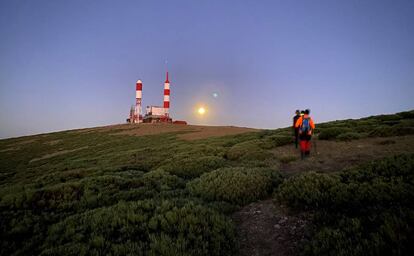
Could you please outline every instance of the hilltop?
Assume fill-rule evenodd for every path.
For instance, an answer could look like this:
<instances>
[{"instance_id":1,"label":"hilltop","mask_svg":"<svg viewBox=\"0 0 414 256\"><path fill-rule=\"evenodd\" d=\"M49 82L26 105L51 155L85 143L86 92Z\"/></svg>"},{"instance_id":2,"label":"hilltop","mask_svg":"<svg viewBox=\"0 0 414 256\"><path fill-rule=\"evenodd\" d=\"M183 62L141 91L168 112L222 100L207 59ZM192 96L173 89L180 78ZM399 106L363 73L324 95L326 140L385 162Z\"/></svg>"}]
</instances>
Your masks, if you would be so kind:
<instances>
[{"instance_id":1,"label":"hilltop","mask_svg":"<svg viewBox=\"0 0 414 256\"><path fill-rule=\"evenodd\" d=\"M130 135L139 136L154 135L166 133L176 133L178 138L186 140L192 140L203 139L213 137L219 137L229 135L234 135L249 132L260 131L257 129L243 127L227 126L213 126L191 125L182 125L178 124L176 125L161 123L156 123L152 124L146 123L142 123L140 124L128 124L114 125L102 127L82 129L78 132L91 132L95 131L106 132L110 132L116 135Z\"/></svg>"},{"instance_id":2,"label":"hilltop","mask_svg":"<svg viewBox=\"0 0 414 256\"><path fill-rule=\"evenodd\" d=\"M168 125L118 125L60 132L0 140L0 193L1 255L23 255L30 254L53 255L123 255L127 254L150 255L273 255L277 252L283 255L294 255L300 252L311 255L331 254L358 255L383 252L403 255L411 250L409 242L413 235L414 198L413 194L414 110L390 115L382 115L353 120L344 120L318 124L311 158L302 161L292 143L291 129L257 130L248 128Z\"/></svg>"}]
</instances>

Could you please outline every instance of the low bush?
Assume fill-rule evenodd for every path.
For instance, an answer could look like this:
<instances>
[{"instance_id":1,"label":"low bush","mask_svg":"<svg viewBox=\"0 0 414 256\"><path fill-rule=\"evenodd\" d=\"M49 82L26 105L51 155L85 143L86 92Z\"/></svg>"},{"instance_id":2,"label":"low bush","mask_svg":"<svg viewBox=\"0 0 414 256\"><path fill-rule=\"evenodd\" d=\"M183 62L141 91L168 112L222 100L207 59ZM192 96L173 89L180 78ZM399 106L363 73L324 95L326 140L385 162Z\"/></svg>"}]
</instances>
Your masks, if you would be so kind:
<instances>
[{"instance_id":1,"label":"low bush","mask_svg":"<svg viewBox=\"0 0 414 256\"><path fill-rule=\"evenodd\" d=\"M331 202L328 201L331 196L330 191L334 186L338 185L339 177L335 175L330 175L322 174L314 172L310 172L298 176L294 176L281 184L278 189L276 194L277 198L287 204L291 207L303 209L317 208L324 204L328 204Z\"/></svg>"},{"instance_id":2,"label":"low bush","mask_svg":"<svg viewBox=\"0 0 414 256\"><path fill-rule=\"evenodd\" d=\"M398 126L393 127L395 134L394 136L399 136L410 135L414 134L414 127L401 127L397 125Z\"/></svg>"},{"instance_id":3,"label":"low bush","mask_svg":"<svg viewBox=\"0 0 414 256\"><path fill-rule=\"evenodd\" d=\"M369 134L370 137L386 137L395 136L394 131L395 129L391 128L393 127L385 126L378 126L380 127L373 128Z\"/></svg>"},{"instance_id":4,"label":"low bush","mask_svg":"<svg viewBox=\"0 0 414 256\"><path fill-rule=\"evenodd\" d=\"M49 210L67 210L75 207L83 195L84 187L80 182L75 182L73 183L61 183L50 187L39 189L26 189L18 193L8 194L1 198L0 207L11 210L31 209L36 210L40 209Z\"/></svg>"},{"instance_id":5,"label":"low bush","mask_svg":"<svg viewBox=\"0 0 414 256\"><path fill-rule=\"evenodd\" d=\"M331 140L335 139L341 134L352 132L352 130L348 128L338 127L332 127L330 128L326 128L321 130L319 134L318 138L322 140Z\"/></svg>"},{"instance_id":6,"label":"low bush","mask_svg":"<svg viewBox=\"0 0 414 256\"><path fill-rule=\"evenodd\" d=\"M383 122L390 121L397 121L401 119L403 119L401 118L403 117L398 114L392 114L390 115L379 115L375 116L375 120L376 119Z\"/></svg>"},{"instance_id":7,"label":"low bush","mask_svg":"<svg viewBox=\"0 0 414 256\"><path fill-rule=\"evenodd\" d=\"M277 147L282 146L293 143L293 136L276 135L272 135L265 138L263 140L262 148L267 149L269 149Z\"/></svg>"},{"instance_id":8,"label":"low bush","mask_svg":"<svg viewBox=\"0 0 414 256\"><path fill-rule=\"evenodd\" d=\"M414 127L403 127L396 125L398 126L391 126L393 127L387 126L380 126L373 129L369 134L369 136L374 137L382 137L401 136L414 134Z\"/></svg>"},{"instance_id":9,"label":"low bush","mask_svg":"<svg viewBox=\"0 0 414 256\"><path fill-rule=\"evenodd\" d=\"M368 133L372 131L374 126L364 125L360 125L355 127L352 129L356 132L361 133Z\"/></svg>"},{"instance_id":10,"label":"low bush","mask_svg":"<svg viewBox=\"0 0 414 256\"><path fill-rule=\"evenodd\" d=\"M362 135L358 133L354 132L347 132L345 133L339 134L337 137L338 140L343 141L347 141L356 140L362 138Z\"/></svg>"},{"instance_id":11,"label":"low bush","mask_svg":"<svg viewBox=\"0 0 414 256\"><path fill-rule=\"evenodd\" d=\"M409 111L401 112L397 113L398 116L400 116L405 119L414 119L414 109L413 111Z\"/></svg>"},{"instance_id":12,"label":"low bush","mask_svg":"<svg viewBox=\"0 0 414 256\"><path fill-rule=\"evenodd\" d=\"M277 199L294 208L313 212L315 228L309 238L309 242L305 243L305 255L409 255L414 249L412 242L414 237L414 155L403 155L396 157L389 158L369 164L353 170L346 171L336 174L328 174L306 173L289 179L283 183L275 194Z\"/></svg>"},{"instance_id":13,"label":"low bush","mask_svg":"<svg viewBox=\"0 0 414 256\"><path fill-rule=\"evenodd\" d=\"M160 168L172 174L185 178L193 178L198 177L202 174L219 168L225 166L225 160L223 157L213 156L203 156L201 157L188 158L177 160L173 159L172 161L164 165Z\"/></svg>"},{"instance_id":14,"label":"low bush","mask_svg":"<svg viewBox=\"0 0 414 256\"><path fill-rule=\"evenodd\" d=\"M49 235L42 249L41 255L169 255L215 255L232 254L234 250L234 228L230 220L217 212L191 202L169 201L158 202L151 200L132 202L122 202L110 207L96 209L72 216L54 225L49 228Z\"/></svg>"},{"instance_id":15,"label":"low bush","mask_svg":"<svg viewBox=\"0 0 414 256\"><path fill-rule=\"evenodd\" d=\"M187 184L189 191L194 195L210 201L225 201L237 204L244 204L262 198L271 192L272 188L277 186L282 180L280 173L271 169L263 168L254 168L235 167L220 169L207 173Z\"/></svg>"},{"instance_id":16,"label":"low bush","mask_svg":"<svg viewBox=\"0 0 414 256\"><path fill-rule=\"evenodd\" d=\"M162 191L169 190L173 190L182 187L185 183L178 177L174 175L172 175L162 170L156 170L146 173L143 177L143 182L149 191L154 190L154 189L159 192Z\"/></svg>"},{"instance_id":17,"label":"low bush","mask_svg":"<svg viewBox=\"0 0 414 256\"><path fill-rule=\"evenodd\" d=\"M260 139L256 139L254 140L250 140L245 142L239 143L233 146L227 151L226 155L227 159L232 160L263 160L270 156L270 153L265 151L262 147L263 141L259 140Z\"/></svg>"}]
</instances>

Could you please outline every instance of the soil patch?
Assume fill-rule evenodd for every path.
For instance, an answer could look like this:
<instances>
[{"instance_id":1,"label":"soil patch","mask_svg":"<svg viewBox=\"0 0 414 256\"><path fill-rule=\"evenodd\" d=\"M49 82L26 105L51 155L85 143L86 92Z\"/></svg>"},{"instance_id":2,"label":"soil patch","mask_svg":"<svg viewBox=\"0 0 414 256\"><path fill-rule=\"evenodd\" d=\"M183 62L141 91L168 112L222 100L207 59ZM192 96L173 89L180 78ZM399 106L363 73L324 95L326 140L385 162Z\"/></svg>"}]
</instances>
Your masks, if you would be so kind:
<instances>
[{"instance_id":1,"label":"soil patch","mask_svg":"<svg viewBox=\"0 0 414 256\"><path fill-rule=\"evenodd\" d=\"M305 238L306 225L309 221L309 217L304 214L289 214L287 210L282 206L274 204L272 199L252 203L244 207L239 211L234 213L232 217L236 225L240 249L239 255L244 256L297 255L301 241Z\"/></svg>"},{"instance_id":2,"label":"soil patch","mask_svg":"<svg viewBox=\"0 0 414 256\"><path fill-rule=\"evenodd\" d=\"M54 140L45 142L44 144L46 144L52 146L57 144L63 141L59 139L58 140Z\"/></svg>"}]
</instances>

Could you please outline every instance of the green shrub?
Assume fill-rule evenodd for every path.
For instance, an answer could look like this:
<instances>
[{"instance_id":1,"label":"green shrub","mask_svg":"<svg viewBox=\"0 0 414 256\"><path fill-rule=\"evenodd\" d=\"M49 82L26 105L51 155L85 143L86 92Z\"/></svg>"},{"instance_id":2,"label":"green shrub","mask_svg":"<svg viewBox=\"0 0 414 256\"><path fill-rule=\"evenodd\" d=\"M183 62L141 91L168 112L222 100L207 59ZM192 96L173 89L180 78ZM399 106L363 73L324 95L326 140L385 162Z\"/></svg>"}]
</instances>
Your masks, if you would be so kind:
<instances>
[{"instance_id":1,"label":"green shrub","mask_svg":"<svg viewBox=\"0 0 414 256\"><path fill-rule=\"evenodd\" d=\"M399 124L396 125L396 127L414 127L414 119L404 119L400 121Z\"/></svg>"},{"instance_id":2,"label":"green shrub","mask_svg":"<svg viewBox=\"0 0 414 256\"><path fill-rule=\"evenodd\" d=\"M311 172L297 176L293 176L281 184L278 189L276 195L277 199L287 204L292 207L302 209L317 208L324 204L329 204L328 200L331 196L330 191L333 187L338 185L339 181L339 177L335 175L329 175Z\"/></svg>"},{"instance_id":3,"label":"green shrub","mask_svg":"<svg viewBox=\"0 0 414 256\"><path fill-rule=\"evenodd\" d=\"M414 177L414 155L403 155L371 163L352 170L344 171L338 174L323 174L309 173L290 178L281 185L275 195L278 200L284 202L291 207L298 209L312 210L314 218L313 223L315 227L309 241L304 245L305 254L314 255L409 255L413 249L412 240L414 236Z\"/></svg>"},{"instance_id":4,"label":"green shrub","mask_svg":"<svg viewBox=\"0 0 414 256\"><path fill-rule=\"evenodd\" d=\"M267 149L269 149L277 147L282 146L293 143L293 137L291 136L273 135L265 138L263 142L262 148Z\"/></svg>"},{"instance_id":5,"label":"green shrub","mask_svg":"<svg viewBox=\"0 0 414 256\"><path fill-rule=\"evenodd\" d=\"M375 116L375 120L376 119L382 122L391 121L397 121L401 119L402 117L398 114L392 114L390 115L381 115Z\"/></svg>"},{"instance_id":6,"label":"green shrub","mask_svg":"<svg viewBox=\"0 0 414 256\"><path fill-rule=\"evenodd\" d=\"M65 210L69 210L75 207L81 198L84 190L83 185L79 182L72 183L62 183L52 186L40 189L26 189L21 192L6 195L1 199L0 206L12 210L30 209Z\"/></svg>"},{"instance_id":7,"label":"green shrub","mask_svg":"<svg viewBox=\"0 0 414 256\"><path fill-rule=\"evenodd\" d=\"M261 145L262 147L263 142L258 139L254 139L256 140L251 140L236 144L229 149L226 154L227 159L232 160L263 160L270 156L270 153L269 153L262 149Z\"/></svg>"},{"instance_id":8,"label":"green shrub","mask_svg":"<svg viewBox=\"0 0 414 256\"><path fill-rule=\"evenodd\" d=\"M172 175L162 170L154 170L156 171L151 171L147 173L143 176L143 181L146 186L148 191L155 190L159 192L168 190L172 190L183 187L185 183L178 177L174 175Z\"/></svg>"},{"instance_id":9,"label":"green shrub","mask_svg":"<svg viewBox=\"0 0 414 256\"><path fill-rule=\"evenodd\" d=\"M202 197L204 199L212 201L225 201L238 204L244 204L264 197L276 186L281 182L281 176L279 172L264 168L254 168L235 167L220 169L207 173L187 184L189 191L194 195Z\"/></svg>"},{"instance_id":10,"label":"green shrub","mask_svg":"<svg viewBox=\"0 0 414 256\"><path fill-rule=\"evenodd\" d=\"M166 171L177 176L185 178L193 178L198 177L202 174L219 168L225 166L225 159L221 157L215 156L203 156L201 157L187 158L179 160L174 159L167 164L162 166L161 168Z\"/></svg>"},{"instance_id":11,"label":"green shrub","mask_svg":"<svg viewBox=\"0 0 414 256\"><path fill-rule=\"evenodd\" d=\"M326 128L321 130L319 134L318 138L322 140L330 140L335 139L341 134L352 132L352 130L348 128L338 127L332 127L330 128Z\"/></svg>"},{"instance_id":12,"label":"green shrub","mask_svg":"<svg viewBox=\"0 0 414 256\"><path fill-rule=\"evenodd\" d=\"M362 138L362 135L358 133L354 132L347 132L345 133L339 134L337 137L338 140L343 141L347 141L356 140Z\"/></svg>"},{"instance_id":13,"label":"green shrub","mask_svg":"<svg viewBox=\"0 0 414 256\"><path fill-rule=\"evenodd\" d=\"M414 110L410 111L409 111L397 113L398 116L400 116L405 119L414 119Z\"/></svg>"},{"instance_id":14,"label":"green shrub","mask_svg":"<svg viewBox=\"0 0 414 256\"><path fill-rule=\"evenodd\" d=\"M380 126L375 128L369 132L369 136L374 137L384 137L395 136L393 128L388 126Z\"/></svg>"},{"instance_id":15,"label":"green shrub","mask_svg":"<svg viewBox=\"0 0 414 256\"><path fill-rule=\"evenodd\" d=\"M231 254L234 250L234 227L228 218L214 211L190 202L157 201L148 200L127 203L122 202L110 207L93 210L67 218L49 228L49 236L43 246L41 255L65 255L69 254L84 255L216 255Z\"/></svg>"},{"instance_id":16,"label":"green shrub","mask_svg":"<svg viewBox=\"0 0 414 256\"><path fill-rule=\"evenodd\" d=\"M356 132L361 133L368 133L372 131L374 126L366 125L360 125L355 127L352 129Z\"/></svg>"},{"instance_id":17,"label":"green shrub","mask_svg":"<svg viewBox=\"0 0 414 256\"><path fill-rule=\"evenodd\" d=\"M397 125L393 127L394 133L395 135L393 136L399 136L410 135L414 134L414 127L401 127Z\"/></svg>"},{"instance_id":18,"label":"green shrub","mask_svg":"<svg viewBox=\"0 0 414 256\"><path fill-rule=\"evenodd\" d=\"M409 127L391 126L393 127L387 126L381 126L374 128L369 134L369 136L374 137L382 137L401 136L414 134L414 127Z\"/></svg>"}]
</instances>

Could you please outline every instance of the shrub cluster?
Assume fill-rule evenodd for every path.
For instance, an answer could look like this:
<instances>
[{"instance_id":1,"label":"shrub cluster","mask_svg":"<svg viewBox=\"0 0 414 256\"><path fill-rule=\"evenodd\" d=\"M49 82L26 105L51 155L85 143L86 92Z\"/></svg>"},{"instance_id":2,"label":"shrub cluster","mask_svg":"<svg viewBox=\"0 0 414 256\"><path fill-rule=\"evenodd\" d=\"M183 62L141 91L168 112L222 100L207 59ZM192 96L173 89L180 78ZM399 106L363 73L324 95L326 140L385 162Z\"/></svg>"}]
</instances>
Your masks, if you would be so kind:
<instances>
[{"instance_id":1,"label":"shrub cluster","mask_svg":"<svg viewBox=\"0 0 414 256\"><path fill-rule=\"evenodd\" d=\"M174 159L160 168L172 174L185 178L193 178L198 177L202 174L219 168L225 166L225 160L223 157L215 156L202 156L200 157L190 157L182 159Z\"/></svg>"},{"instance_id":2,"label":"shrub cluster","mask_svg":"<svg viewBox=\"0 0 414 256\"><path fill-rule=\"evenodd\" d=\"M406 112L403 112L391 115L384 115L374 116L357 120L343 120L326 123L318 124L315 133L319 135L319 139L326 140L332 140L337 139L346 141L368 136L373 137L385 137L409 135L414 134L414 111L410 111Z\"/></svg>"},{"instance_id":3,"label":"shrub cluster","mask_svg":"<svg viewBox=\"0 0 414 256\"><path fill-rule=\"evenodd\" d=\"M234 227L227 217L207 208L190 202L170 201L157 202L152 200L131 202L121 202L113 206L89 211L69 217L50 227L48 237L42 248L41 255L167 255L216 255L231 254L234 250Z\"/></svg>"},{"instance_id":4,"label":"shrub cluster","mask_svg":"<svg viewBox=\"0 0 414 256\"><path fill-rule=\"evenodd\" d=\"M414 248L412 243L414 236L414 155L404 155L383 160L355 169L336 174L325 174L309 173L290 178L279 187L276 197L281 201L296 209L309 210L315 213L314 221L316 228L313 235L305 246L305 252L310 255L408 255Z\"/></svg>"},{"instance_id":5,"label":"shrub cluster","mask_svg":"<svg viewBox=\"0 0 414 256\"><path fill-rule=\"evenodd\" d=\"M275 148L276 147L283 146L288 144L293 143L293 136L283 135L273 135L266 137L263 141L262 148L267 149Z\"/></svg>"},{"instance_id":6,"label":"shrub cluster","mask_svg":"<svg viewBox=\"0 0 414 256\"><path fill-rule=\"evenodd\" d=\"M280 173L270 169L262 168L229 167L231 168L223 168L207 173L187 184L189 191L194 195L199 196L206 200L215 201L225 201L237 204L243 204L262 198L271 192L272 188L277 186L282 180Z\"/></svg>"},{"instance_id":7,"label":"shrub cluster","mask_svg":"<svg viewBox=\"0 0 414 256\"><path fill-rule=\"evenodd\" d=\"M1 250L1 255L8 255L13 252L22 255L31 253L38 254L39 246L49 235L47 231L48 227L62 218L92 209L109 206L117 203L121 200L130 201L140 200L148 198L169 198L182 196L185 188L185 183L178 177L162 171L151 171L143 175L139 172L131 172L131 170L126 170L116 175L105 175L86 178L76 182L61 183L43 188L24 188L20 191L5 194L0 197ZM129 177L132 173L136 176Z\"/></svg>"},{"instance_id":8,"label":"shrub cluster","mask_svg":"<svg viewBox=\"0 0 414 256\"><path fill-rule=\"evenodd\" d=\"M341 141L347 141L356 140L362 138L362 135L360 133L352 132L344 132L346 133L339 134L336 138Z\"/></svg>"},{"instance_id":9,"label":"shrub cluster","mask_svg":"<svg viewBox=\"0 0 414 256\"><path fill-rule=\"evenodd\" d=\"M347 133L353 131L349 128L337 127L329 127L331 128L326 128L320 131L318 138L322 140L331 140L335 139L341 134Z\"/></svg>"},{"instance_id":10,"label":"shrub cluster","mask_svg":"<svg viewBox=\"0 0 414 256\"><path fill-rule=\"evenodd\" d=\"M126 255L130 254L145 255L231 255L233 246L233 228L228 219L219 213L231 214L239 204L244 204L264 197L281 182L280 173L269 168L280 162L295 161L293 156L275 157L270 149L292 143L292 127L187 142L176 138L178 133L169 133L147 136L134 136L112 135L131 129L141 129L134 126L120 128L71 131L11 139L0 140L0 234L0 255L72 255L77 254ZM406 252L406 241L412 237L407 228L412 203L409 191L413 191L406 173L396 175L396 170L408 170L401 161L395 169L388 165L382 170L392 170L391 175L369 171L365 173L360 170L353 176L348 172L349 177L343 174L329 176L313 173L289 181L279 192L279 198L296 207L314 211L325 221L315 232L315 238L308 245L310 251L320 248L319 253L357 248L365 252L383 250L384 243ZM342 120L318 125L322 138L344 140L355 139L368 133L372 136L390 136L412 134L414 127L414 111L389 116L371 117L360 120ZM395 237L402 241L401 246L396 247ZM349 239L351 233L357 234L357 240ZM372 246L372 241L377 241L378 246ZM391 230L399 230L398 235Z\"/></svg>"},{"instance_id":11,"label":"shrub cluster","mask_svg":"<svg viewBox=\"0 0 414 256\"><path fill-rule=\"evenodd\" d=\"M414 134L414 127L396 126L387 126L383 125L375 128L369 133L369 136L374 137L381 137L400 136Z\"/></svg>"},{"instance_id":12,"label":"shrub cluster","mask_svg":"<svg viewBox=\"0 0 414 256\"><path fill-rule=\"evenodd\" d=\"M270 154L262 148L263 141L258 139L253 139L255 140L251 140L239 143L233 146L227 151L226 155L227 159L232 160L263 160L270 156Z\"/></svg>"}]
</instances>

